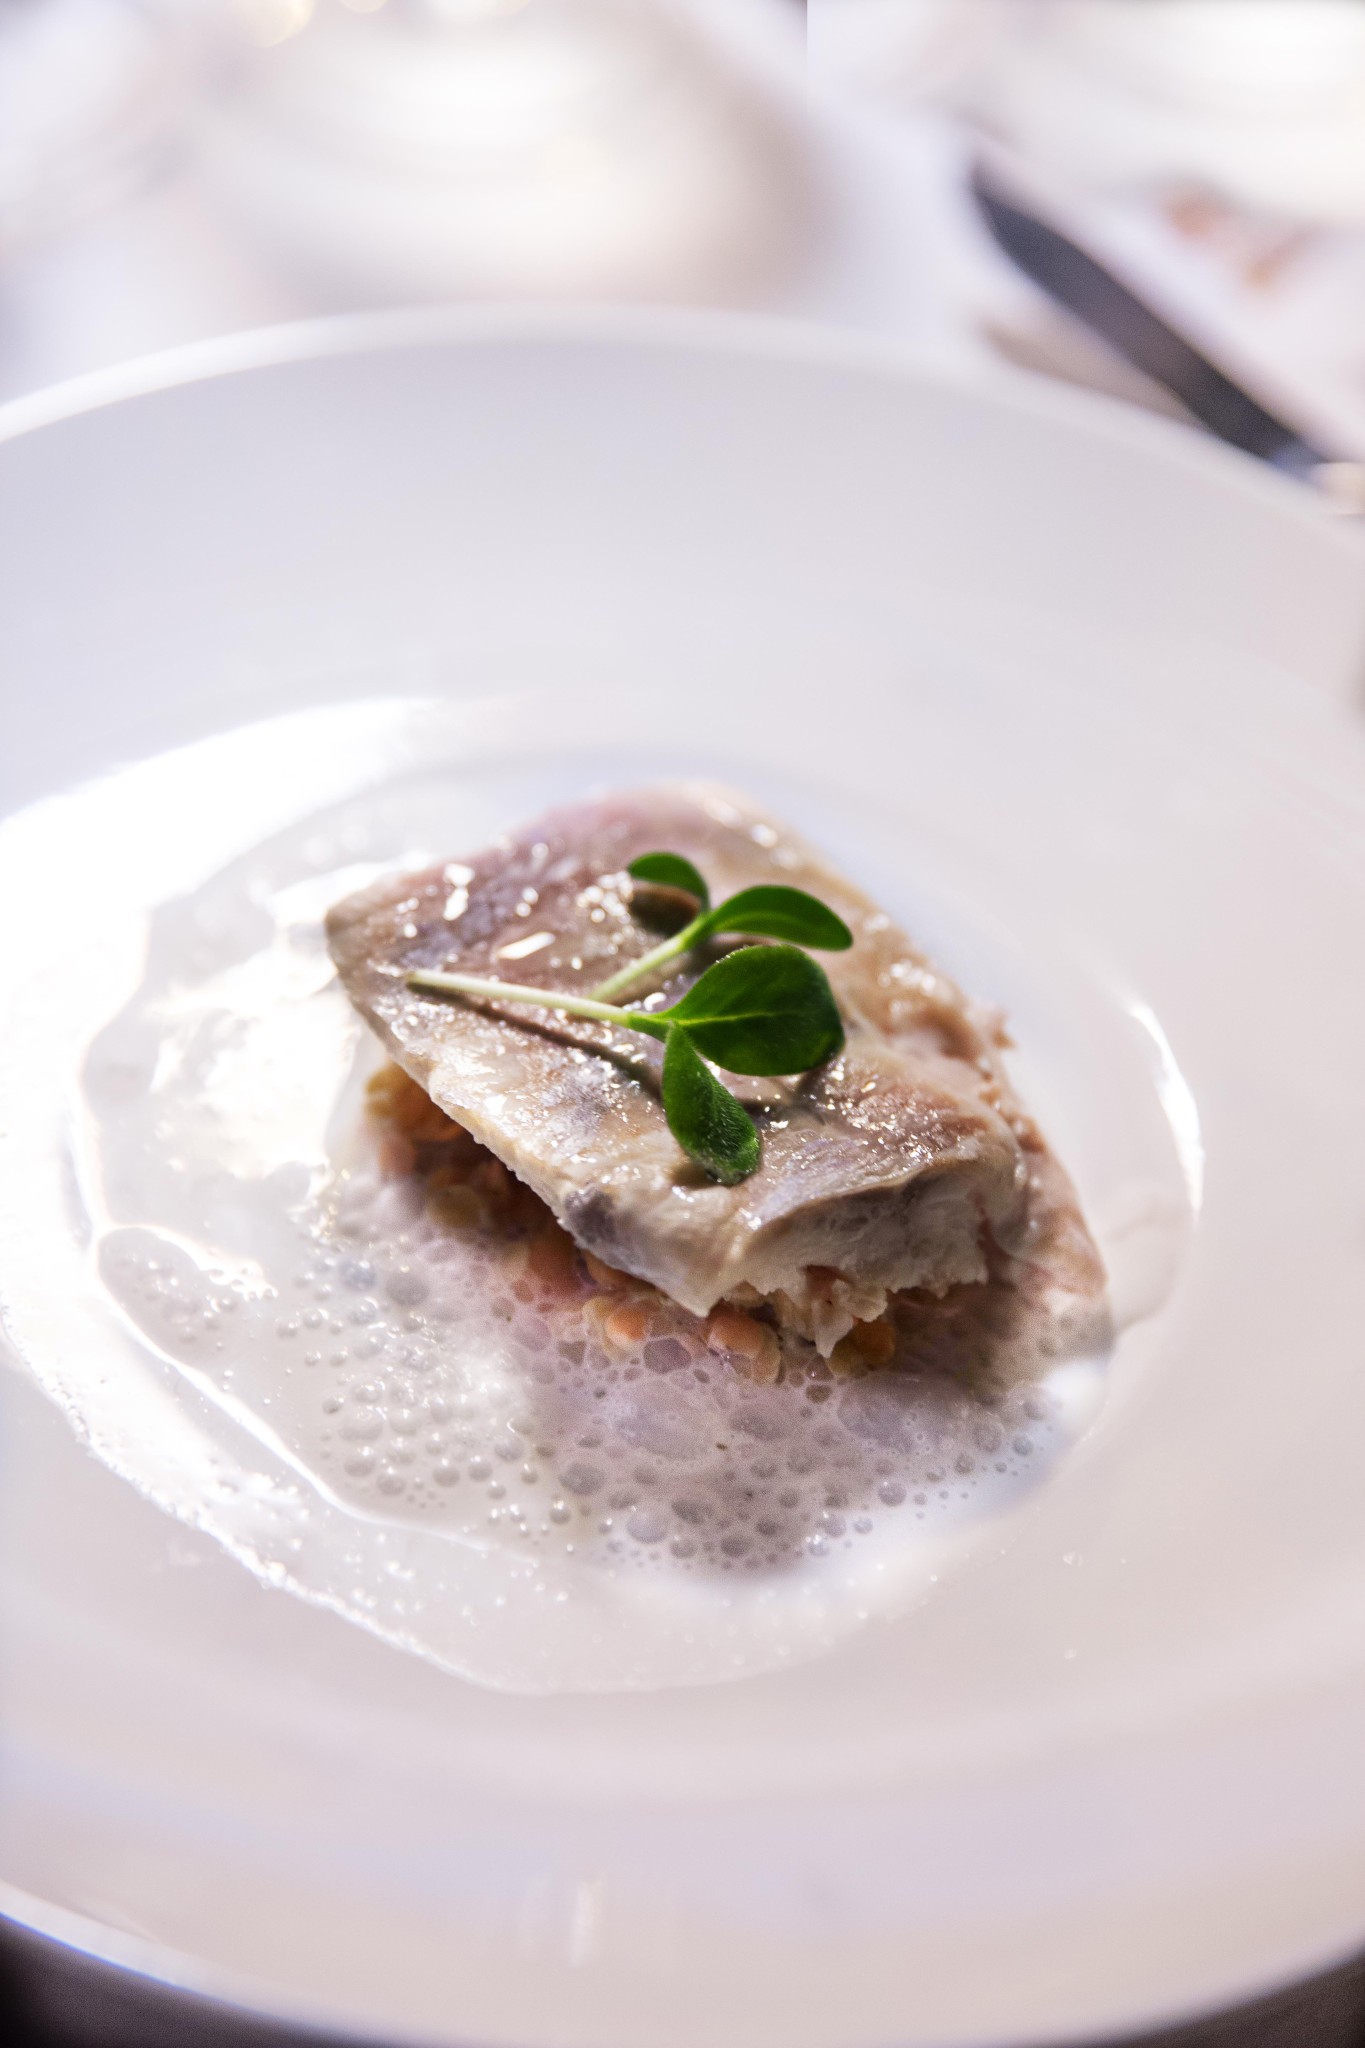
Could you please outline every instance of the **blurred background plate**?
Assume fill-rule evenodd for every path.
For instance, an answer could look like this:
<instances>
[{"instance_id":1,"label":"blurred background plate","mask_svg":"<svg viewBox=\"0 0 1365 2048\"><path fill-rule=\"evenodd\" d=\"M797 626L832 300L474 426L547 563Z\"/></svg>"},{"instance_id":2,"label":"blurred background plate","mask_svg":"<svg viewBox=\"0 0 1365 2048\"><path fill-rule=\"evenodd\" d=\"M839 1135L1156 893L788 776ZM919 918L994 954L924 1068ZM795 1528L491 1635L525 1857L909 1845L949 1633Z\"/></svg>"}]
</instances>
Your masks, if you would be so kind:
<instances>
[{"instance_id":1,"label":"blurred background plate","mask_svg":"<svg viewBox=\"0 0 1365 2048\"><path fill-rule=\"evenodd\" d=\"M1174 1302L1124 1340L1110 1404L1079 1453L912 1617L804 1670L694 1691L538 1701L480 1692L276 1591L99 1466L20 1370L4 1375L4 1878L11 1915L58 1940L261 2012L394 2040L614 2048L939 2048L1095 2037L1226 2003L1343 1956L1365 1937L1365 1775L1360 1768L1365 1531L1356 1482L1365 1247L1360 1218L1362 972L1352 948L1365 887L1362 544L1304 493L1167 423L1008 378L944 377L875 345L716 315L529 313L372 315L221 344L17 403L0 416L0 614L5 621L7 811L125 762L278 713L349 702L382 724L413 700L523 715L526 753L554 751L579 715L618 745L760 766L819 791L867 850L919 835L980 919L1035 915L1143 1039L1191 1168L1200 1116L1209 1193ZM1087 1193L1100 1182L1103 1133L1066 1133Z\"/></svg>"}]
</instances>

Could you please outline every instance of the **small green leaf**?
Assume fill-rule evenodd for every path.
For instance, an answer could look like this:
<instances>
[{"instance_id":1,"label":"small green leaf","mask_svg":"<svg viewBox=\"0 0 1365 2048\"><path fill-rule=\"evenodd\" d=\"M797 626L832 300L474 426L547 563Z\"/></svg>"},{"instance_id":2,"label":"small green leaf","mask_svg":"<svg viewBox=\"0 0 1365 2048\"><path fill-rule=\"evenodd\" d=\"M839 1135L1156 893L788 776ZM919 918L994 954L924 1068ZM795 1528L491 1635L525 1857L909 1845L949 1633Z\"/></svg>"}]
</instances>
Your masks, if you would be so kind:
<instances>
[{"instance_id":1,"label":"small green leaf","mask_svg":"<svg viewBox=\"0 0 1365 2048\"><path fill-rule=\"evenodd\" d=\"M704 937L722 933L764 936L824 950L845 950L853 944L853 935L839 917L822 902L803 891L785 886L759 885L737 893L705 916L694 944Z\"/></svg>"},{"instance_id":2,"label":"small green leaf","mask_svg":"<svg viewBox=\"0 0 1365 2048\"><path fill-rule=\"evenodd\" d=\"M700 1052L731 1072L761 1076L804 1072L833 1057L844 1045L844 1028L827 976L817 963L795 946L779 945L741 948L710 967L674 1007L652 1014L651 1023L683 1024Z\"/></svg>"},{"instance_id":3,"label":"small green leaf","mask_svg":"<svg viewBox=\"0 0 1365 2048\"><path fill-rule=\"evenodd\" d=\"M634 877L688 893L700 903L699 913L662 943L616 971L593 991L598 1000L614 999L645 980L658 976L668 963L719 934L759 936L826 950L844 950L853 944L853 936L841 919L827 906L805 892L783 885L758 885L739 892L712 910L705 881L693 864L675 853L656 851L638 857L628 870ZM644 922L655 922L655 911L645 901L634 905L636 916Z\"/></svg>"},{"instance_id":4,"label":"small green leaf","mask_svg":"<svg viewBox=\"0 0 1365 2048\"><path fill-rule=\"evenodd\" d=\"M759 1137L747 1112L706 1066L685 1029L675 1026L669 1033L662 1071L662 1099L668 1126L680 1145L711 1177L725 1185L734 1185L751 1175L760 1163L761 1151Z\"/></svg>"},{"instance_id":5,"label":"small green leaf","mask_svg":"<svg viewBox=\"0 0 1365 2048\"><path fill-rule=\"evenodd\" d=\"M681 855L665 851L645 853L630 864L628 872L633 878L684 891L697 899L702 911L707 911L710 903L708 886L696 867Z\"/></svg>"}]
</instances>

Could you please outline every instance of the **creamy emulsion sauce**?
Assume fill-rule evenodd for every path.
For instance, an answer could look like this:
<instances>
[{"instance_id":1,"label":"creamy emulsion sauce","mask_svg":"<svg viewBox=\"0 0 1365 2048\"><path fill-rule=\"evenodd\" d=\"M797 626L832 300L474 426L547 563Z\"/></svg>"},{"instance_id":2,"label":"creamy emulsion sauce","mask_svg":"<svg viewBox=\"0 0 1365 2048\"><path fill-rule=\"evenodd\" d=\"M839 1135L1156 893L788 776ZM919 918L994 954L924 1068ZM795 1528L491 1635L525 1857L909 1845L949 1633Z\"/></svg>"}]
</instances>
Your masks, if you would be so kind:
<instances>
[{"instance_id":1,"label":"creamy emulsion sauce","mask_svg":"<svg viewBox=\"0 0 1365 2048\"><path fill-rule=\"evenodd\" d=\"M178 1372L277 1475L279 1541L232 1535L233 1493L251 1495L250 1469L197 1515L265 1576L344 1611L467 1677L490 1685L537 1690L707 1682L811 1655L914 1599L947 1532L1002 1510L1045 1472L1095 1409L1104 1360L1061 1356L1045 1298L1003 1316L989 1285L903 1310L895 1367L837 1372L803 1341L786 1339L783 1378L761 1385L707 1325L651 1291L589 1267L489 1157L446 1171L454 1132L430 1125L338 988L321 932L326 907L373 876L477 840L497 794L441 775L383 783L269 833L171 900L147 906L141 973L86 1041L80 1065L75 1166L90 1224L84 1271L132 1350ZM177 1511L197 1512L181 1484Z\"/></svg>"}]
</instances>

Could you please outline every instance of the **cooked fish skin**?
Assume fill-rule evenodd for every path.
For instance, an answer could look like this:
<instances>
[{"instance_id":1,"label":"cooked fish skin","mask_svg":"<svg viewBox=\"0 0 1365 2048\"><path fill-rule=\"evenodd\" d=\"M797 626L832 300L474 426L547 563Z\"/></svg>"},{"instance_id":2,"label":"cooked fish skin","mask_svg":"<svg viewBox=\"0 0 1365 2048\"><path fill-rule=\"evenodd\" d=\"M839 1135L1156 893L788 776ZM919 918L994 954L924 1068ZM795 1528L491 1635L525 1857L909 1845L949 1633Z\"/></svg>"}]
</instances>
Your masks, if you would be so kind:
<instances>
[{"instance_id":1,"label":"cooked fish skin","mask_svg":"<svg viewBox=\"0 0 1365 2048\"><path fill-rule=\"evenodd\" d=\"M987 1245L1027 1256L1045 1180L1055 1208L1058 1170L1012 1093L1000 1062L999 1022L944 978L875 905L778 821L744 797L712 784L669 784L557 809L463 860L385 880L335 906L326 921L330 948L349 997L408 1074L544 1200L584 1250L655 1285L698 1315L724 1299L766 1296L826 1354L855 1321L880 1315L891 1291L985 1279ZM681 1151L668 1129L659 1096L660 1045L596 1022L413 992L404 979L414 969L443 969L583 994L658 941L632 908L629 861L659 847L686 855L709 880L714 902L758 881L797 885L829 903L855 934L849 952L821 955L848 1029L844 1052L818 1071L781 1080L726 1080L754 1114L764 1145L759 1171L735 1188L715 1185ZM723 946L703 949L648 999L650 1008L674 1001ZM1080 1284L1103 1286L1097 1256Z\"/></svg>"}]
</instances>

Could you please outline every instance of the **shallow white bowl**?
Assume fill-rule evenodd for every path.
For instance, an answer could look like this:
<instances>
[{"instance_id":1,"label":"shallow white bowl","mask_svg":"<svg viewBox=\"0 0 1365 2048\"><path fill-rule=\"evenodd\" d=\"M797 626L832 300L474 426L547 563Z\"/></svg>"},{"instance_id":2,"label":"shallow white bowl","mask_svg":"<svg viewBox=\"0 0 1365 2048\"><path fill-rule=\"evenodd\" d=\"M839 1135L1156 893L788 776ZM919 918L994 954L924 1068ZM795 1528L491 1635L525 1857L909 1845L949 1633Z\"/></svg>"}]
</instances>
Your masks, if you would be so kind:
<instances>
[{"instance_id":1,"label":"shallow white bowl","mask_svg":"<svg viewBox=\"0 0 1365 2048\"><path fill-rule=\"evenodd\" d=\"M910 846L935 867L932 938L964 972L984 961L1027 1017L1052 1122L1097 1214L1135 1145L1194 1217L1120 1353L1100 1421L1027 1505L955 1551L916 1610L799 1671L638 1696L511 1698L466 1685L256 1580L91 1458L23 1370L8 1375L1 1616L6 1644L4 1878L13 1915L87 1950L260 2011L406 2040L575 2048L960 2048L1095 2036L1228 2002L1338 1957L1365 1937L1365 1518L1358 1481L1365 1288L1362 898L1365 894L1365 742L1353 697L1365 638L1365 552L1296 489L1174 427L1021 382L970 388L853 342L716 318L513 314L370 318L235 342L19 404L0 417L5 809L227 727L326 702L425 699L512 706L528 753L603 746L821 789L867 859ZM1089 1052L1068 1071L1048 1016L1074 989Z\"/></svg>"}]
</instances>

